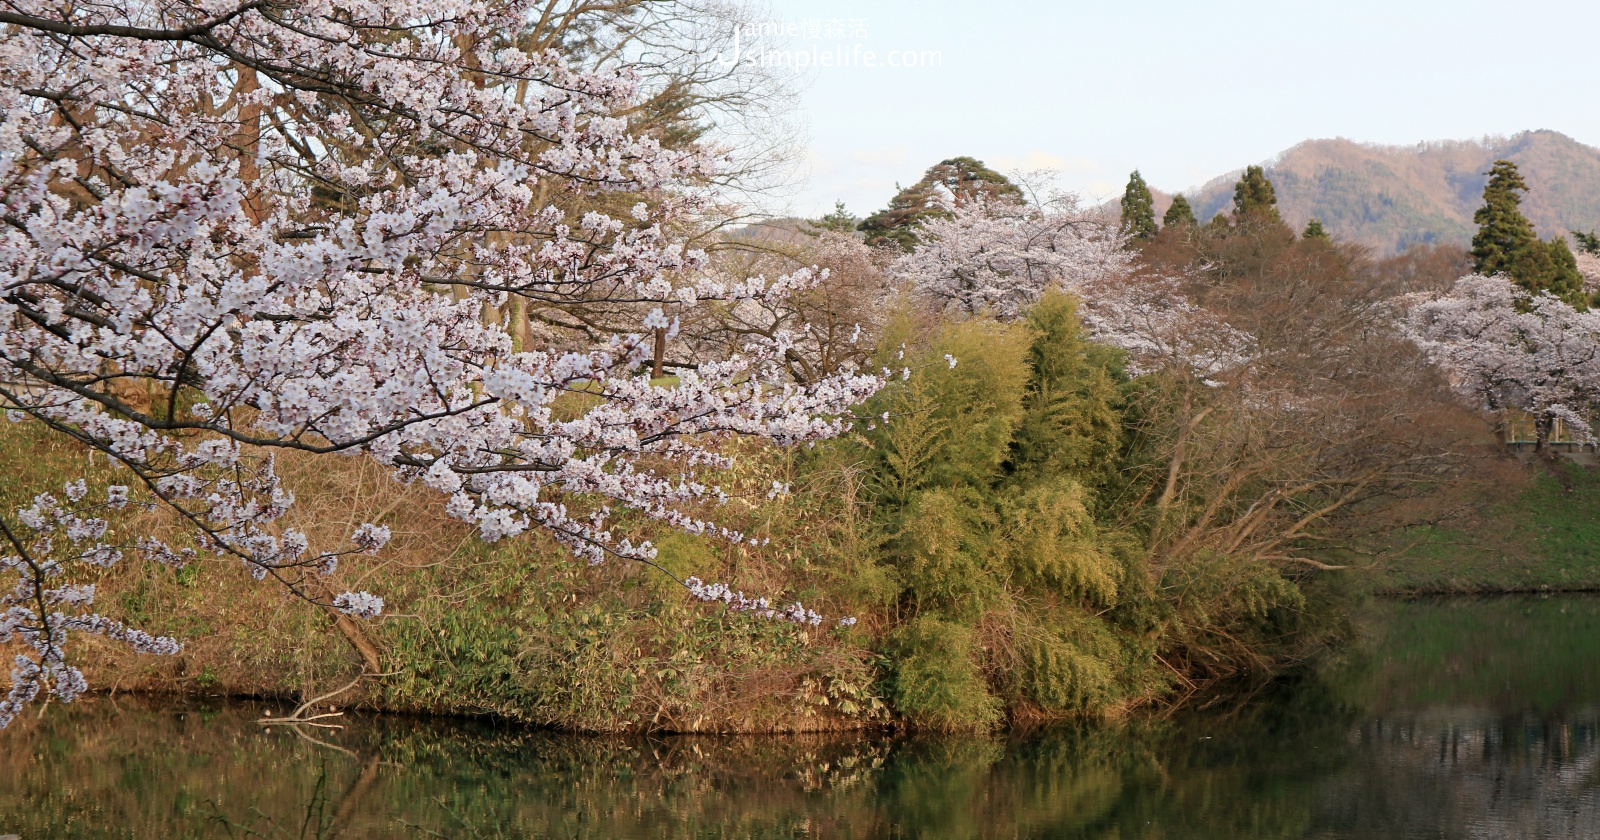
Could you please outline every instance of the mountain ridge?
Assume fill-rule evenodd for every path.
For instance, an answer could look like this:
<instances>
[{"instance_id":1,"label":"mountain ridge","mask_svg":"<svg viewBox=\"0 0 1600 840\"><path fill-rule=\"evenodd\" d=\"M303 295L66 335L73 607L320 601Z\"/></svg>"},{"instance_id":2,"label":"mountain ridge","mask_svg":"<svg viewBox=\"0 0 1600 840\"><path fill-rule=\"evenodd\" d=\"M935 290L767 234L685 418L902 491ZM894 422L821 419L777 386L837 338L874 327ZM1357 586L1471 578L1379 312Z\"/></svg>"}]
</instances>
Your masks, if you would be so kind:
<instances>
[{"instance_id":1,"label":"mountain ridge","mask_svg":"<svg viewBox=\"0 0 1600 840\"><path fill-rule=\"evenodd\" d=\"M1477 228L1471 217L1479 206L1488 168L1497 159L1515 162L1529 186L1521 207L1542 238L1600 228L1600 149L1583 144L1557 131L1541 129L1503 137L1431 141L1405 146L1364 143L1344 138L1305 140L1262 163L1273 183L1283 218L1298 230L1312 217L1319 218L1334 237L1367 244L1380 254L1393 253L1413 244L1437 242L1466 245ZM1184 191L1202 222L1228 209L1241 168ZM1172 194L1155 190L1158 217L1170 203Z\"/></svg>"}]
</instances>

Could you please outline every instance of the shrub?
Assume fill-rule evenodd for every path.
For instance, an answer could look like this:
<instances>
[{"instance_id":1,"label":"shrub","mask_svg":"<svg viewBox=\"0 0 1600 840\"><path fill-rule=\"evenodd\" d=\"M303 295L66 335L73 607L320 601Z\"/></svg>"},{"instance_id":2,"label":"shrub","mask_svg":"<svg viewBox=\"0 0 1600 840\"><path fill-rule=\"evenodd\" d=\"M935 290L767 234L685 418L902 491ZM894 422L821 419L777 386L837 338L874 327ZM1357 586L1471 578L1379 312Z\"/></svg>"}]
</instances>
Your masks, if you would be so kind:
<instances>
[{"instance_id":1,"label":"shrub","mask_svg":"<svg viewBox=\"0 0 1600 840\"><path fill-rule=\"evenodd\" d=\"M894 672L890 694L896 709L917 725L937 729L989 728L1000 722L1003 712L1000 700L992 694L976 664L972 630L963 625L930 617L918 617L896 630L891 641Z\"/></svg>"}]
</instances>

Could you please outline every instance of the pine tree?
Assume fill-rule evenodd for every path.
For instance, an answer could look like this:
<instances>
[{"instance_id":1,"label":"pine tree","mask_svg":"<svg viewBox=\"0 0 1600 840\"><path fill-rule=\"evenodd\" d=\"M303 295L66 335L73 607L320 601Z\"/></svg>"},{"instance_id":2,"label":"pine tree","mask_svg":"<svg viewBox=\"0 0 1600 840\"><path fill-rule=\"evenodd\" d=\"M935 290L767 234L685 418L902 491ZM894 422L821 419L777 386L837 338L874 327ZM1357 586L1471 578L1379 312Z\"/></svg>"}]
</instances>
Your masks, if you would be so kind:
<instances>
[{"instance_id":1,"label":"pine tree","mask_svg":"<svg viewBox=\"0 0 1600 840\"><path fill-rule=\"evenodd\" d=\"M1121 201L1121 228L1124 233L1136 239L1147 239L1158 233L1154 215L1154 201L1151 191L1139 172L1135 170L1131 174Z\"/></svg>"},{"instance_id":2,"label":"pine tree","mask_svg":"<svg viewBox=\"0 0 1600 840\"><path fill-rule=\"evenodd\" d=\"M1248 219L1281 223L1274 188L1261 166L1248 166L1244 176L1236 183L1234 198L1234 215L1239 222Z\"/></svg>"},{"instance_id":3,"label":"pine tree","mask_svg":"<svg viewBox=\"0 0 1600 840\"><path fill-rule=\"evenodd\" d=\"M1548 271L1549 251L1538 239L1530 222L1520 211L1521 194L1528 189L1515 164L1504 159L1493 163L1483 194L1485 204L1477 210L1473 219L1480 227L1472 242L1471 253L1475 272L1485 276L1503 274L1531 290Z\"/></svg>"},{"instance_id":4,"label":"pine tree","mask_svg":"<svg viewBox=\"0 0 1600 840\"><path fill-rule=\"evenodd\" d=\"M819 232L824 231L829 231L841 233L850 233L855 231L860 220L847 210L842 200L836 200L833 210L816 221L809 224Z\"/></svg>"},{"instance_id":5,"label":"pine tree","mask_svg":"<svg viewBox=\"0 0 1600 840\"><path fill-rule=\"evenodd\" d=\"M1556 236L1547 243L1550 271L1544 286L1545 290L1578 309L1586 309L1588 304L1587 296L1584 291L1584 278L1577 265L1575 257L1564 238Z\"/></svg>"},{"instance_id":6,"label":"pine tree","mask_svg":"<svg viewBox=\"0 0 1600 840\"><path fill-rule=\"evenodd\" d=\"M1190 203L1181 193L1173 197L1172 203L1164 214L1162 222L1164 227L1171 227L1175 225L1196 225L1197 221Z\"/></svg>"},{"instance_id":7,"label":"pine tree","mask_svg":"<svg viewBox=\"0 0 1600 840\"><path fill-rule=\"evenodd\" d=\"M1587 254L1600 256L1600 235L1592 230L1586 234L1576 231L1570 231L1577 244L1579 251Z\"/></svg>"},{"instance_id":8,"label":"pine tree","mask_svg":"<svg viewBox=\"0 0 1600 840\"><path fill-rule=\"evenodd\" d=\"M1520 211L1521 194L1528 189L1515 164L1506 160L1499 160L1492 165L1483 195L1485 204L1473 216L1480 229L1471 242L1475 273L1486 275L1501 274L1531 292L1548 292L1576 307L1586 307L1582 276L1577 269L1575 258L1564 239L1558 236L1547 242L1539 240L1531 223Z\"/></svg>"},{"instance_id":9,"label":"pine tree","mask_svg":"<svg viewBox=\"0 0 1600 840\"><path fill-rule=\"evenodd\" d=\"M960 204L980 197L986 200L1021 200L1022 191L1006 177L991 169L975 158L963 156L942 161L927 170L922 179L912 186L899 189L886 208L861 221L857 229L865 234L866 242L872 246L893 242L909 252L915 244L915 231L926 218L947 216L950 199Z\"/></svg>"},{"instance_id":10,"label":"pine tree","mask_svg":"<svg viewBox=\"0 0 1600 840\"><path fill-rule=\"evenodd\" d=\"M1324 227L1319 219L1313 217L1308 223L1302 235L1303 239L1317 239L1328 240L1329 236Z\"/></svg>"}]
</instances>

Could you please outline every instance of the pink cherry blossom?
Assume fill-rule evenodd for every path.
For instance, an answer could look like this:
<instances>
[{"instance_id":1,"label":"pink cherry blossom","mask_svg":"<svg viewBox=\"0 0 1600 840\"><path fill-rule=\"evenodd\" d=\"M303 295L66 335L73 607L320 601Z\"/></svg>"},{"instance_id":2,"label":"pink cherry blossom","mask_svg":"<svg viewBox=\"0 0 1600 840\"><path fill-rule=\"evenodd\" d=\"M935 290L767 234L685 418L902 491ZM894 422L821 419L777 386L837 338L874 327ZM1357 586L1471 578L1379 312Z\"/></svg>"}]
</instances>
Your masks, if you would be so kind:
<instances>
[{"instance_id":1,"label":"pink cherry blossom","mask_svg":"<svg viewBox=\"0 0 1600 840\"><path fill-rule=\"evenodd\" d=\"M1133 272L1133 258L1115 224L1080 206L1070 194L1039 202L983 200L955 204L948 216L930 219L917 232L916 249L894 262L889 271L940 307L968 314L986 312L1005 320L1018 318L1049 289L1063 289L1081 299L1079 315L1093 339L1129 351L1129 370L1135 374L1174 363L1210 376L1247 363L1254 349L1251 337L1188 299L1182 292L1180 279Z\"/></svg>"},{"instance_id":2,"label":"pink cherry blossom","mask_svg":"<svg viewBox=\"0 0 1600 840\"><path fill-rule=\"evenodd\" d=\"M341 555L380 550L388 529L364 523L345 546L312 547L304 534L277 525L295 499L278 481L272 450L369 456L449 496L447 510L493 540L539 529L595 563L608 556L650 560L655 547L610 529L612 505L691 533L745 539L689 512L722 496L699 472L727 464L717 439L740 434L791 444L825 439L848 429L847 411L882 387L882 378L845 369L798 383L783 368L788 339L753 337L739 353L683 368L676 385L655 385L643 369L656 330L676 328L663 314L717 301L777 299L818 282L814 273L736 280L705 275L706 255L675 239L703 207L724 159L703 149L671 149L628 128L640 78L625 66L575 68L554 52L526 53L505 35L537 21L542 2L366 0L263 3L256 0L116 0L90 5L14 0L0 17L0 403L126 467L129 487L114 502L165 505L189 526L198 549L227 557L307 598L304 575L331 572ZM8 715L49 685L66 700L83 682L59 654L67 629L98 631L155 653L175 649L94 617L58 620L19 595L0 632L46 645L18 661ZM52 538L15 535L3 573L18 577L19 593L42 591L53 570L127 551L177 566L198 555L154 541L78 550L102 524L77 519ZM358 591L324 604L356 616L377 614L383 599ZM619 218L594 209L608 193L631 197ZM54 507L36 505L15 518L51 526Z\"/></svg>"},{"instance_id":3,"label":"pink cherry blossom","mask_svg":"<svg viewBox=\"0 0 1600 840\"><path fill-rule=\"evenodd\" d=\"M1519 409L1534 415L1542 444L1555 419L1560 419L1583 440L1594 441L1593 419L1600 408L1600 310L1578 311L1549 294L1530 295L1504 277L1463 276L1445 293L1402 298L1405 313L1404 326L1411 339L1447 374L1458 392L1478 406L1490 410Z\"/></svg>"}]
</instances>

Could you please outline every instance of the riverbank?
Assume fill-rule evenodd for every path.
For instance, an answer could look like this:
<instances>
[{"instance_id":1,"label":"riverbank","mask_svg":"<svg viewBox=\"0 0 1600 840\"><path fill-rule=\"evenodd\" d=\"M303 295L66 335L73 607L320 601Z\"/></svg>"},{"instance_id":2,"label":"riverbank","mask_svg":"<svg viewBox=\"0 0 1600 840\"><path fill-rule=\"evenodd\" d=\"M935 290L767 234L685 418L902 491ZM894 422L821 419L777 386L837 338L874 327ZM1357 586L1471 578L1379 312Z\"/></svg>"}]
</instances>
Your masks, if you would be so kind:
<instances>
[{"instance_id":1,"label":"riverbank","mask_svg":"<svg viewBox=\"0 0 1600 840\"><path fill-rule=\"evenodd\" d=\"M957 840L997 836L1320 840L1584 838L1600 829L1592 772L1600 751L1600 676L1591 666L1600 634L1600 598L1510 597L1376 603L1362 613L1360 639L1335 660L1205 709L1022 731L937 736L878 733L716 737L576 736L493 722L355 714L336 720L345 729L295 732L256 724L266 711L280 717L287 707L268 701L91 696L20 718L0 761L0 834L56 838L308 836L354 840L403 837L560 837L632 840L726 836L868 838L901 835Z\"/></svg>"},{"instance_id":2,"label":"riverbank","mask_svg":"<svg viewBox=\"0 0 1600 840\"><path fill-rule=\"evenodd\" d=\"M445 518L429 490L396 485L383 470L361 458L336 462L333 470L289 455L280 464L288 485L315 505L296 506L291 524L319 539L336 540L359 520L384 522L395 537L376 564L345 564L329 585L382 592L390 607L363 630L391 673L326 701L349 707L413 714L485 717L570 731L809 732L916 726L894 681L911 674L931 687L932 677L961 672L963 645L997 649L1016 644L1005 625L980 616L969 630L947 623L917 622L915 640L894 619L894 571L876 561L871 534L849 505L819 506L840 476L815 473L809 488L790 460L752 451L728 489L760 500L759 487L735 483L776 473L800 480L793 499L737 501L719 512L740 529L773 536L772 546L729 546L668 534L661 542L661 564L681 576L718 568L736 570L742 585L802 600L828 613L860 616L856 626L805 627L754 619L693 601L656 570L622 563L592 568L535 535L485 545L464 524ZM104 608L135 626L185 640L178 657L138 656L90 637L80 642L92 686L105 691L300 699L345 686L361 669L359 657L325 614L251 579L231 562L201 562L177 571L153 564L123 563L95 579ZM1261 612L1264 626L1292 628L1291 619L1343 639L1341 614L1362 589L1386 595L1579 590L1600 587L1600 481L1600 470L1546 470L1460 530L1429 529L1400 562L1366 581L1338 572L1308 576L1303 603L1324 611L1312 620L1274 609ZM1111 630L1062 611L1057 616L1094 658L1051 651L1032 668L1074 690L1052 710L1021 693L995 696L990 723L1105 718L1188 696L1194 668L1126 630L1140 625L1167 634L1177 625L1166 603L1142 596L1117 608L1142 611ZM28 463L30 478L0 488L0 503L14 508L56 476L84 467L82 449L22 425L0 438L13 463ZM154 514L125 526L161 535L171 528ZM977 693L986 675L975 671L962 689ZM102 484L116 477L102 466L89 474ZM1200 576L1187 586L1221 585Z\"/></svg>"},{"instance_id":3,"label":"riverbank","mask_svg":"<svg viewBox=\"0 0 1600 840\"><path fill-rule=\"evenodd\" d=\"M1239 568L1215 562L1169 569L1169 580L1155 586L1132 539L1093 530L1080 489L1069 484L1026 497L1046 525L1082 531L1063 534L993 522L995 533L959 553L941 550L942 531L928 534L929 554L898 565L884 555L884 526L867 520L851 494L861 487L857 456L833 448L799 453L751 446L722 479L731 501L706 515L763 540L736 544L658 531L659 564L674 575L731 581L746 592L802 602L828 618L815 626L768 620L694 600L658 569L621 562L590 566L536 532L485 544L468 525L446 517L433 491L394 483L390 472L369 459L318 460L287 452L277 464L286 486L300 499L282 525L305 531L314 545L336 545L362 521L389 526L394 536L377 559L353 558L316 583L330 591L369 590L386 598L384 614L357 626L386 674L325 701L343 707L426 715L469 715L579 732L810 732L884 727L985 730L1011 722L1114 718L1169 699L1232 663L1199 657L1215 651L1266 660L1325 625L1301 605L1326 606L1268 568ZM359 649L329 614L251 577L241 562L204 555L180 569L134 561L85 570L99 609L147 632L179 638L185 646L177 656L144 656L87 634L75 637L70 651L94 688L119 692L302 699L347 685L363 668ZM121 475L77 446L27 423L4 427L5 462L25 465L0 492L0 503L15 510L62 475L85 474L95 495ZM113 523L113 529L188 544L169 514L158 510ZM936 616L906 614L910 584L952 596L950 608ZM1024 568L1036 595L1007 579L1034 550L1059 564ZM768 498L773 475L794 486L791 495ZM964 524L946 518L927 520L948 530ZM1026 526L1032 509L1010 511ZM1096 586L1090 605L1076 593Z\"/></svg>"},{"instance_id":4,"label":"riverbank","mask_svg":"<svg viewBox=\"0 0 1600 840\"><path fill-rule=\"evenodd\" d=\"M716 566L738 569L743 582L863 619L855 627L802 628L733 614L686 599L676 585L652 569L621 564L592 568L532 536L485 545L466 526L443 517L429 491L395 485L384 471L359 459L339 462L334 472L288 457L281 467L301 498L330 500L295 512L295 525L324 538L368 518L390 524L396 537L377 564L340 569L338 586L382 591L391 605L383 617L363 626L392 673L327 701L348 707L414 714L486 717L570 731L795 732L868 729L911 724L897 709L891 681L899 668L880 567L866 557L859 523L779 507L787 502L735 503L739 527L776 536L775 545L728 547L672 535L663 541L661 563L681 575ZM360 671L359 658L325 615L252 580L231 563L205 562L177 571L134 562L106 571L98 581L102 603L137 626L185 640L185 651L175 658L136 656L88 637L82 642L92 686L102 689L196 696L221 695L299 700L338 688ZM1546 470L1485 512L1470 529L1427 529L1417 546L1367 584L1343 573L1323 573L1311 604L1347 603L1353 590L1393 595L1582 590L1600 586L1600 500L1600 470ZM1010 699L1006 721L1124 717L1133 710L1185 696L1187 675L1175 668L1140 672L1128 667L1136 651L1107 647L1108 660L1140 676L1107 702L1091 702L1065 713ZM13 426L0 442L26 454L37 477L81 467L84 454L74 445ZM983 645L1005 641L993 628L978 622ZM0 490L0 501L15 506L21 482ZM139 523L160 533L160 521Z\"/></svg>"},{"instance_id":5,"label":"riverbank","mask_svg":"<svg viewBox=\"0 0 1600 840\"><path fill-rule=\"evenodd\" d=\"M717 502L684 505L676 514L726 529L722 539L675 530L641 513L615 508L605 527L658 550L652 562L585 562L540 528L510 536L448 517L435 490L401 483L377 460L277 453L276 471L297 501L270 529L300 532L313 554L343 546L364 522L382 526L393 538L374 557L346 556L335 569L273 568L308 598L292 598L248 559L205 550L181 568L135 560L74 566L75 584L94 587L95 608L146 632L183 640L178 656L144 657L86 637L70 642L92 686L156 691L315 698L365 672L376 675L337 702L388 711L487 715L570 731L766 732L853 729L890 722L932 731L984 731L1015 723L1122 716L1211 682L1298 664L1338 641L1343 595L1316 564L1285 561L1280 544L1308 528L1281 495L1242 519L1253 493L1239 482L1259 468L1281 477L1311 465L1208 457L1232 445L1219 442L1172 459L1169 434L1189 441L1202 417L1180 421L1182 379L1125 376L1120 355L1087 339L1070 298L1052 294L1034 306L1023 323L977 318L921 323L911 311L886 356L905 373L866 405L853 433L810 447L778 447L754 438L718 438ZM34 423L7 428L3 463L19 465L0 500L15 510L39 492L61 493L59 476L86 473L88 498L104 498L119 471ZM173 513L156 506L108 522L110 530L203 550ZM382 615L357 622L326 608L336 593L358 591L383 597ZM1208 412L1222 441L1248 434L1249 416L1232 404ZM605 499L577 494L575 512L593 511ZM771 610L740 610L747 598L770 599ZM698 600L724 584L730 599ZM1241 476L1212 489L1217 474ZM711 584L686 592L689 577Z\"/></svg>"},{"instance_id":6,"label":"riverbank","mask_svg":"<svg viewBox=\"0 0 1600 840\"><path fill-rule=\"evenodd\" d=\"M1458 528L1423 527L1405 535L1404 551L1373 579L1373 590L1380 595L1485 594L1600 591L1600 468L1542 462L1532 465L1533 475L1527 485L1489 504Z\"/></svg>"}]
</instances>

